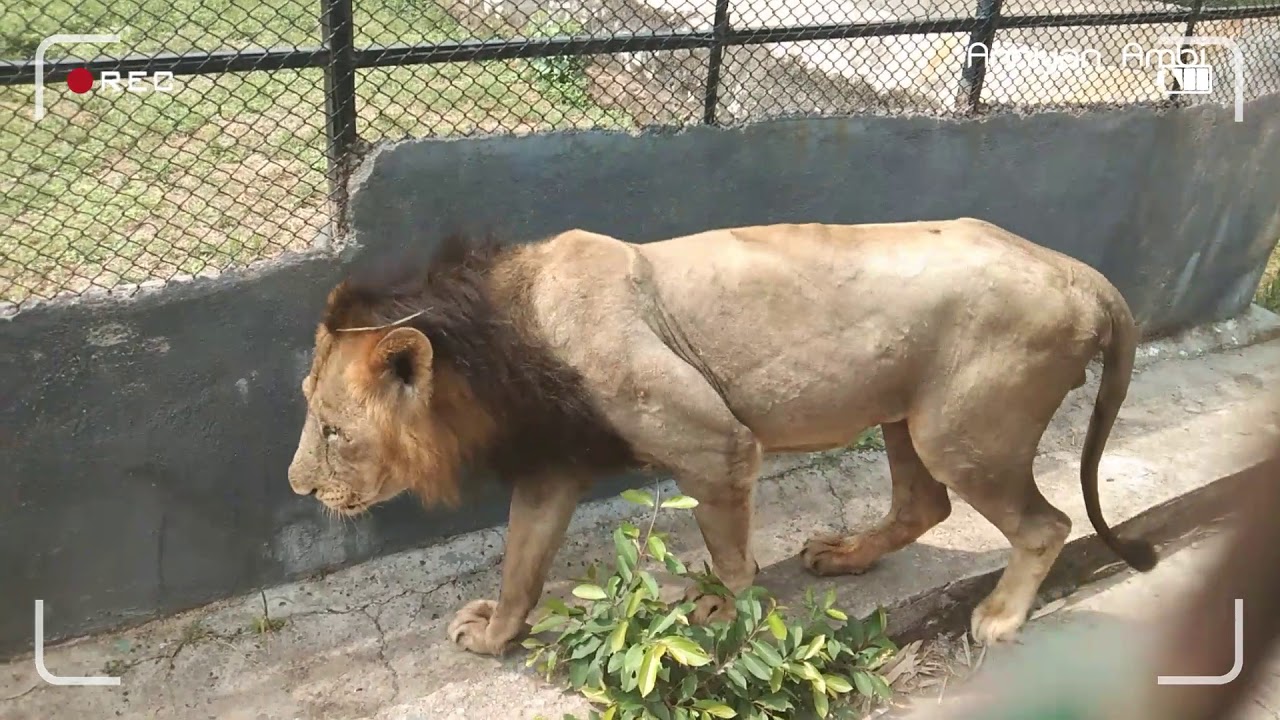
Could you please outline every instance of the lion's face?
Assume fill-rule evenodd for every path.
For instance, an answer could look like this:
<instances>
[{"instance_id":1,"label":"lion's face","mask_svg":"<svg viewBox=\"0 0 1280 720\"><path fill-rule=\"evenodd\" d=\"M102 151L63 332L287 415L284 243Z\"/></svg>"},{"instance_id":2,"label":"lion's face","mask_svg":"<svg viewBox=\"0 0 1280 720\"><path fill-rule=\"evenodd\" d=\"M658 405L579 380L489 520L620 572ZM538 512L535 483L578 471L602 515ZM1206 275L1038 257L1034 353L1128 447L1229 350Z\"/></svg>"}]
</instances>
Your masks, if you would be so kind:
<instances>
[{"instance_id":1,"label":"lion's face","mask_svg":"<svg viewBox=\"0 0 1280 720\"><path fill-rule=\"evenodd\" d=\"M301 385L308 409L296 452L288 472L290 484L296 494L313 495L328 508L344 515L356 515L409 489L418 492L426 500L442 500L440 488L448 488L451 480L438 477L441 472L452 472L451 463L442 463L431 420L432 348L425 335L413 328L333 334L319 328L312 369Z\"/></svg>"}]
</instances>

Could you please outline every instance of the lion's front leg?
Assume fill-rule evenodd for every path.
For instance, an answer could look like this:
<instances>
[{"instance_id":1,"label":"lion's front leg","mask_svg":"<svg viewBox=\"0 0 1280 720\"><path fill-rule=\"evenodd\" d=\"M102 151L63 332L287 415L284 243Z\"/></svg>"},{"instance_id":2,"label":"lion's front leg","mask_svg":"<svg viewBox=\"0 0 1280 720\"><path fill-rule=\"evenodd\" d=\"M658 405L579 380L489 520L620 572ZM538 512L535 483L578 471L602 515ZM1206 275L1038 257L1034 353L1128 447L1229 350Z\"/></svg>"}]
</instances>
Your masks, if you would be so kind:
<instances>
[{"instance_id":1,"label":"lion's front leg","mask_svg":"<svg viewBox=\"0 0 1280 720\"><path fill-rule=\"evenodd\" d=\"M472 653L502 656L527 628L527 617L540 599L550 564L558 550L585 485L581 479L531 478L516 485L510 506L509 525L502 568L502 583L498 601L476 600L469 603L457 613L447 629L450 639Z\"/></svg>"},{"instance_id":2,"label":"lion's front leg","mask_svg":"<svg viewBox=\"0 0 1280 720\"><path fill-rule=\"evenodd\" d=\"M688 493L700 502L694 509L695 518L711 557L712 572L734 597L725 597L710 593L704 594L695 584L686 591L684 600L695 602L695 608L690 618L691 622L700 623L732 620L735 614L733 598L753 584L759 569L750 547L750 538L753 493L750 486L704 493L705 500Z\"/></svg>"},{"instance_id":3,"label":"lion's front leg","mask_svg":"<svg viewBox=\"0 0 1280 720\"><path fill-rule=\"evenodd\" d=\"M704 594L696 585L685 592L685 600L695 602L695 609L690 618L695 624L734 619L734 598L753 584L760 569L751 547L754 492L761 458L761 449L753 436L744 429L733 434L731 441L722 443L722 447L731 449L727 455L703 455L699 463L690 463L676 477L683 492L699 501L693 512L711 558L712 572L734 597L725 597L711 593Z\"/></svg>"}]
</instances>

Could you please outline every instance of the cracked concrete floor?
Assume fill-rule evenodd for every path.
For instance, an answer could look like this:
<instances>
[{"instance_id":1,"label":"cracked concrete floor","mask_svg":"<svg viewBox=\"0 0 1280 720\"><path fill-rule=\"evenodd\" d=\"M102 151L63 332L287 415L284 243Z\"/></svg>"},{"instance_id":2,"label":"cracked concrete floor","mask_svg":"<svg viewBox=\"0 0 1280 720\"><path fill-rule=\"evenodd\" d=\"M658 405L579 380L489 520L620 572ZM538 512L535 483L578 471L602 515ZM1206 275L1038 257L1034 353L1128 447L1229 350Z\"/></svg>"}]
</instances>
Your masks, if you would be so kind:
<instances>
[{"instance_id":1,"label":"cracked concrete floor","mask_svg":"<svg viewBox=\"0 0 1280 720\"><path fill-rule=\"evenodd\" d=\"M497 595L504 529L500 527L460 536L445 543L373 560L317 579L275 587L128 630L69 642L46 651L47 669L60 676L119 675L117 687L53 687L38 678L30 653L0 664L0 717L10 720L133 718L248 720L447 720L490 716L520 720L584 712L585 703L550 686L524 667L521 653L500 661L464 653L446 641L444 628L452 613L468 600ZM1277 423L1257 389L1280 386L1280 340L1194 357L1185 357L1177 345L1149 346L1143 369L1136 375L1103 462L1102 505L1113 525L1243 467L1239 444L1275 431ZM763 572L758 582L791 604L808 588L836 590L839 604L858 615L1003 566L1009 549L1002 535L967 505L957 501L951 518L861 577L817 579L805 571L796 555L810 534L873 525L888 508L890 484L883 452L796 457L774 464L758 495L753 541ZM1073 519L1072 539L1091 534L1079 488L1079 448L1097 389L1096 372L1089 383L1068 397L1041 444L1036 470L1042 493ZM610 500L579 508L547 590L563 598L586 565L607 558L610 531L632 506ZM668 547L692 567L707 557L690 513L660 517L658 526L672 534Z\"/></svg>"}]
</instances>

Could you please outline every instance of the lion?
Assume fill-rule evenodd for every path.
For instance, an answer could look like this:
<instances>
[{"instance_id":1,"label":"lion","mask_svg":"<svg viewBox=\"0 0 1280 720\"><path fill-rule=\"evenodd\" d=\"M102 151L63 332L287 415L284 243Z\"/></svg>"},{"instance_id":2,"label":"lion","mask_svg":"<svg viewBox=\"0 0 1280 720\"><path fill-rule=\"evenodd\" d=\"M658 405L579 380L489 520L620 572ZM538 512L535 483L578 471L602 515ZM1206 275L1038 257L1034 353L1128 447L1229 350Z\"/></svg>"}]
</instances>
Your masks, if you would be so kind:
<instances>
[{"instance_id":1,"label":"lion","mask_svg":"<svg viewBox=\"0 0 1280 720\"><path fill-rule=\"evenodd\" d=\"M1070 518L1044 499L1032 474L1041 435L1069 391L1085 385L1087 364L1101 352L1104 368L1083 447L1080 477L1089 519L1101 539L1127 564L1143 572L1156 566L1156 551L1147 540L1118 538L1101 515L1097 485L1099 459L1128 390L1139 333L1124 297L1098 270L977 218L948 220L851 225L781 224L714 229L656 242L632 243L580 228L519 244L449 242L433 261L391 280L349 277L332 289L315 335L314 358L301 387L308 408L288 477L294 492L314 496L334 513L357 514L406 492L430 506L458 507L462 472L480 467L500 476L512 491L498 600L476 599L458 610L447 628L451 641L474 653L501 655L524 633L575 508L596 478L635 469L655 469L673 475L681 492L699 501L693 511L719 581L733 594L752 586L760 570L751 547L754 490L765 454L820 451L847 445L869 427L880 425L892 474L891 507L878 525L846 535L817 534L800 553L807 569L822 576L862 573L949 517L953 492L1005 534L1013 552L996 586L971 612L970 632L982 644L1014 639L1071 530ZM694 623L732 616L732 602L714 595L694 595Z\"/></svg>"}]
</instances>

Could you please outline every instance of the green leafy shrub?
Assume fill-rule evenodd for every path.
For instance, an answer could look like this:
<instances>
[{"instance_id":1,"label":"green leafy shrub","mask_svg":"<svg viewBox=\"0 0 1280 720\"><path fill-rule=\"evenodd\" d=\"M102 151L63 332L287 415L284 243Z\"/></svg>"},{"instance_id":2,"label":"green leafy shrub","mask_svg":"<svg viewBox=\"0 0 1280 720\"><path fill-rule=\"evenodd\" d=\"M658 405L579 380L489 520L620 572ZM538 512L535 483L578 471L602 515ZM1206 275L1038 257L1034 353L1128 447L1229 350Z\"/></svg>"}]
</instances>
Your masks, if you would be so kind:
<instances>
[{"instance_id":1,"label":"green leafy shrub","mask_svg":"<svg viewBox=\"0 0 1280 720\"><path fill-rule=\"evenodd\" d=\"M668 603L659 598L659 586L647 568L656 562L676 576L694 581L701 592L731 598L731 594L709 569L693 574L666 547L666 534L654 530L654 522L661 508L686 509L696 506L695 500L679 495L665 499L629 489L622 497L654 510L646 532L627 522L613 532L617 561L614 571L604 578L593 564L572 594L585 602L572 607L554 598L543 604L548 613L534 626L524 646L534 651L528 660L551 680L558 670L566 674L568 684L602 709L591 711L591 720L672 720L825 718L851 709L842 699L858 695L888 699L892 692L878 670L898 649L884 634L886 619L882 608L859 622L834 606L833 590L818 602L811 588L805 595L805 614L794 620L761 587L751 587L735 599L736 618L702 625L690 624L694 602ZM559 631L549 643L533 636Z\"/></svg>"}]
</instances>

